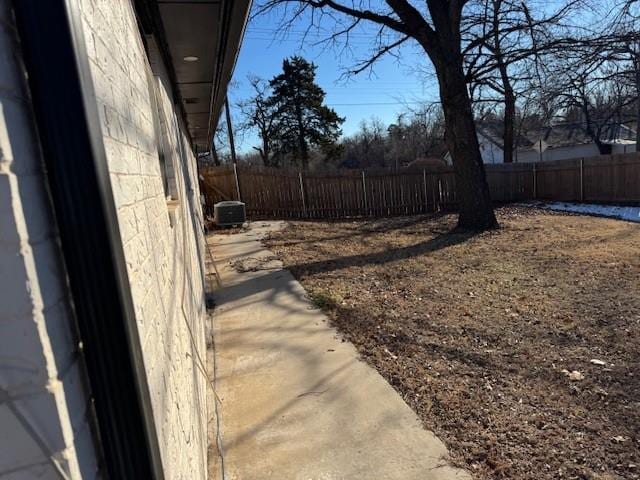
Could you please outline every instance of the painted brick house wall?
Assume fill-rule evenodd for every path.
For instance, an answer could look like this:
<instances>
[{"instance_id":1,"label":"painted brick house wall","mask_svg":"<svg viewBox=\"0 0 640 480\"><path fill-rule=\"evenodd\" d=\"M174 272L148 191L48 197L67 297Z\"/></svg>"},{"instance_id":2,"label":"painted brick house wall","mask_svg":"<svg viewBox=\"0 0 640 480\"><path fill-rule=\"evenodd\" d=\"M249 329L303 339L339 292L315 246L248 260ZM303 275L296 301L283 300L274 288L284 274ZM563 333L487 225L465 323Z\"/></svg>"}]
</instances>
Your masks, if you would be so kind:
<instances>
[{"instance_id":1,"label":"painted brick house wall","mask_svg":"<svg viewBox=\"0 0 640 480\"><path fill-rule=\"evenodd\" d=\"M53 479L66 478L96 478L98 473L89 420L89 399L84 386L84 374L75 337L59 240L51 210L21 57L9 0L0 0L0 375L0 477L5 480L31 478Z\"/></svg>"},{"instance_id":2,"label":"painted brick house wall","mask_svg":"<svg viewBox=\"0 0 640 480\"><path fill-rule=\"evenodd\" d=\"M206 479L206 380L198 365L205 354L205 317L203 272L204 236L196 164L184 125L173 104L170 84L161 63L150 66L130 0L76 0L81 10L84 38L100 115L100 121L130 283L164 470L167 479ZM89 395L84 385L61 254L41 164L41 158L11 14L11 0L0 0L0 329L0 477L5 478L59 478L56 467L71 479L97 477L99 468L90 425ZM154 129L154 103L149 90L157 91L162 131ZM166 159L161 166L157 145L162 144ZM39 435L36 441L27 430L31 428Z\"/></svg>"},{"instance_id":3,"label":"painted brick house wall","mask_svg":"<svg viewBox=\"0 0 640 480\"><path fill-rule=\"evenodd\" d=\"M151 82L158 94L162 138L156 138L153 116L154 103L150 95L149 64L132 6L128 0L110 1L80 0L85 39L101 120L101 125L140 335L166 478L206 478L206 381L195 364L205 355L205 313L202 261L203 255L203 226L195 158L190 149L184 127L171 100L173 96L161 64L155 62ZM164 142L166 177L170 181L168 191L164 186L158 152L158 142Z\"/></svg>"}]
</instances>

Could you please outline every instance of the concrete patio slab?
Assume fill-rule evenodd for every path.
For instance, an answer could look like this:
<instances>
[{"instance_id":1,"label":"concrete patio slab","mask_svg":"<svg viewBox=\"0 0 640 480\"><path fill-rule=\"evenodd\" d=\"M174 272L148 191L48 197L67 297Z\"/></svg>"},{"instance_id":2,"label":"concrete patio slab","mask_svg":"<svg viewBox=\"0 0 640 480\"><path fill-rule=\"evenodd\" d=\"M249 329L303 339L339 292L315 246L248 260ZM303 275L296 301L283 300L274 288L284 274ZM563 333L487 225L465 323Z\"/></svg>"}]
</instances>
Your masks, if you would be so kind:
<instances>
[{"instance_id":1,"label":"concrete patio slab","mask_svg":"<svg viewBox=\"0 0 640 480\"><path fill-rule=\"evenodd\" d=\"M361 361L355 347L341 339L324 314L309 301L303 288L261 244L260 239L270 231L282 227L283 222L255 222L246 230L236 234L214 234L208 238L222 285L215 293L214 327L217 404L221 466L225 480L277 479L282 480L384 479L459 480L471 478L469 474L448 464L446 447L434 434L424 429L418 418L397 393L376 371Z\"/></svg>"}]
</instances>

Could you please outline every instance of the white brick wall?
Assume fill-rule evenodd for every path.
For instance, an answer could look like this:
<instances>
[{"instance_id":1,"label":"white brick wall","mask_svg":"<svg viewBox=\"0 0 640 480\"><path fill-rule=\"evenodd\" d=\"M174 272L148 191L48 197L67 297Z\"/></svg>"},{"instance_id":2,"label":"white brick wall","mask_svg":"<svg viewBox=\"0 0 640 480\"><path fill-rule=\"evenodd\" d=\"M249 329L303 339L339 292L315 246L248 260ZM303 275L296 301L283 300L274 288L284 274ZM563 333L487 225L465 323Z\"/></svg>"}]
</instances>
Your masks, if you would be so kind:
<instances>
[{"instance_id":1,"label":"white brick wall","mask_svg":"<svg viewBox=\"0 0 640 480\"><path fill-rule=\"evenodd\" d=\"M202 219L195 162L181 120L176 117L166 77L161 83L161 103L169 128L170 176L177 205L169 210L162 183L146 74L148 64L130 0L74 0L80 4L84 31L122 239L165 472L168 479L206 479L206 381L194 363L205 353L204 325L205 315L201 259L203 250ZM27 92L10 13L10 0L0 0L0 332L0 478L60 478L54 469L61 468L70 479L98 477L81 370L69 312L69 302L59 246L46 190ZM37 440L26 430L33 429Z\"/></svg>"},{"instance_id":2,"label":"white brick wall","mask_svg":"<svg viewBox=\"0 0 640 480\"><path fill-rule=\"evenodd\" d=\"M97 466L89 424L88 404L76 342L74 338L60 250L43 177L40 153L37 144L21 59L14 29L9 0L0 0L0 475L4 479L32 478L55 479L62 478L56 469L73 479L98 477Z\"/></svg>"},{"instance_id":3,"label":"white brick wall","mask_svg":"<svg viewBox=\"0 0 640 480\"><path fill-rule=\"evenodd\" d=\"M205 355L204 321L205 315L201 260L203 249L202 223L195 159L174 108L165 72L153 72L165 78L161 83L161 104L169 129L169 176L175 179L171 193L177 196L178 206L170 213L164 192L157 150L146 71L148 63L132 7L128 0L80 0L83 17L84 32L101 119L104 140L142 346L165 472L168 479L206 479L206 381L194 363ZM192 344L189 327L197 344Z\"/></svg>"}]
</instances>

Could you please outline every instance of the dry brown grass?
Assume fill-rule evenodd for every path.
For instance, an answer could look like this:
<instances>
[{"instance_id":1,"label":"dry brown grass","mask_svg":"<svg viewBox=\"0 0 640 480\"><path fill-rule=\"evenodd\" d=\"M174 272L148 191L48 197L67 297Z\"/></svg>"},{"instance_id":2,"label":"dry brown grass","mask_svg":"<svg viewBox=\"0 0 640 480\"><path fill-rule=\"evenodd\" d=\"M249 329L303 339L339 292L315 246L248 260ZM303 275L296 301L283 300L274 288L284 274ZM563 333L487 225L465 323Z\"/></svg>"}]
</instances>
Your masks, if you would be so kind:
<instances>
[{"instance_id":1,"label":"dry brown grass","mask_svg":"<svg viewBox=\"0 0 640 480\"><path fill-rule=\"evenodd\" d=\"M449 445L454 460L480 478L547 479L640 479L640 225L598 218L552 214L535 210L505 208L498 211L503 229L474 236L449 233L455 222L454 215L330 223L293 221L287 229L272 236L268 244L330 316L342 335L356 345L364 359L380 371L429 427ZM562 370L581 372L583 380L571 380ZM605 361L605 366L590 363L591 358Z\"/></svg>"}]
</instances>

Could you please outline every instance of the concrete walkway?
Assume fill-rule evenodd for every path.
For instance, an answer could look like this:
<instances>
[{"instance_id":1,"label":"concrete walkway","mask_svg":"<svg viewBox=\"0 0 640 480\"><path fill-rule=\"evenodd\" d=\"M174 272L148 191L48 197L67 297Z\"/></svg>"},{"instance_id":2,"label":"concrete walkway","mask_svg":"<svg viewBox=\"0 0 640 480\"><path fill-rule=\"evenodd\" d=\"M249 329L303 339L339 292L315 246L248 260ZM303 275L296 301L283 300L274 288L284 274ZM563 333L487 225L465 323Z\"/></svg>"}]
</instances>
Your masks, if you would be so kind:
<instances>
[{"instance_id":1,"label":"concrete walkway","mask_svg":"<svg viewBox=\"0 0 640 480\"><path fill-rule=\"evenodd\" d=\"M223 285L215 294L214 325L217 403L221 457L225 480L291 480L376 479L420 480L470 479L468 473L448 467L446 447L433 434L423 428L418 418L388 383L373 369L360 360L354 346L341 340L324 315L309 302L302 287L258 241L271 229L283 227L281 222L256 222L246 231L235 235L221 234L210 236L208 241Z\"/></svg>"}]
</instances>

